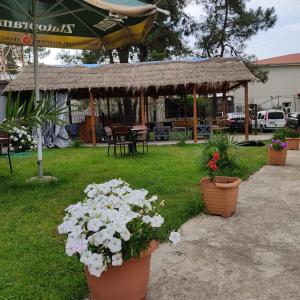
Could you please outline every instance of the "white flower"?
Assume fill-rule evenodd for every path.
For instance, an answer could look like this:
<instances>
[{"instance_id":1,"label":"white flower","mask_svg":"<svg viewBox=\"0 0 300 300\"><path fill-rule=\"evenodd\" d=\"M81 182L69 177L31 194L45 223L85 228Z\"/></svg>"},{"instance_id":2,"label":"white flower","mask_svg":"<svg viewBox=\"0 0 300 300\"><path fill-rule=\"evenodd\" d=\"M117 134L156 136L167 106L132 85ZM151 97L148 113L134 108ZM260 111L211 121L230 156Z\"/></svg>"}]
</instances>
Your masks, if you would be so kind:
<instances>
[{"instance_id":1,"label":"white flower","mask_svg":"<svg viewBox=\"0 0 300 300\"><path fill-rule=\"evenodd\" d=\"M125 230L120 233L120 235L124 241L128 241L130 239L131 235L128 229L126 228Z\"/></svg>"},{"instance_id":2,"label":"white flower","mask_svg":"<svg viewBox=\"0 0 300 300\"><path fill-rule=\"evenodd\" d=\"M146 215L142 217L142 221L147 224L150 224L152 220L152 218L150 216Z\"/></svg>"},{"instance_id":3,"label":"white flower","mask_svg":"<svg viewBox=\"0 0 300 300\"><path fill-rule=\"evenodd\" d=\"M80 262L86 265L88 265L90 260L92 256L92 252L90 251L86 251L82 253L80 258Z\"/></svg>"},{"instance_id":4,"label":"white flower","mask_svg":"<svg viewBox=\"0 0 300 300\"><path fill-rule=\"evenodd\" d=\"M106 270L105 266L99 266L89 265L88 268L90 274L96 277L100 277L102 273Z\"/></svg>"},{"instance_id":5,"label":"white flower","mask_svg":"<svg viewBox=\"0 0 300 300\"><path fill-rule=\"evenodd\" d=\"M109 250L113 253L120 252L122 248L121 245L121 240L118 239L113 237L113 238L110 239L107 244L107 248L109 248Z\"/></svg>"},{"instance_id":6,"label":"white flower","mask_svg":"<svg viewBox=\"0 0 300 300\"><path fill-rule=\"evenodd\" d=\"M155 228L161 227L161 226L164 222L164 218L161 216L159 215L157 215L153 217L151 221L151 226Z\"/></svg>"},{"instance_id":7,"label":"white flower","mask_svg":"<svg viewBox=\"0 0 300 300\"><path fill-rule=\"evenodd\" d=\"M11 141L14 137L13 135L10 135L10 136Z\"/></svg>"},{"instance_id":8,"label":"white flower","mask_svg":"<svg viewBox=\"0 0 300 300\"><path fill-rule=\"evenodd\" d=\"M16 137L12 140L16 142L18 141L18 138Z\"/></svg>"},{"instance_id":9,"label":"white flower","mask_svg":"<svg viewBox=\"0 0 300 300\"><path fill-rule=\"evenodd\" d=\"M115 266L121 266L123 264L122 253L118 253L112 256L112 265Z\"/></svg>"},{"instance_id":10,"label":"white flower","mask_svg":"<svg viewBox=\"0 0 300 300\"><path fill-rule=\"evenodd\" d=\"M176 244L180 242L181 241L181 237L179 232L176 232L174 231L170 233L169 240L173 243L171 244Z\"/></svg>"},{"instance_id":11,"label":"white flower","mask_svg":"<svg viewBox=\"0 0 300 300\"><path fill-rule=\"evenodd\" d=\"M19 138L22 138L23 136L21 132L19 135Z\"/></svg>"},{"instance_id":12,"label":"white flower","mask_svg":"<svg viewBox=\"0 0 300 300\"><path fill-rule=\"evenodd\" d=\"M20 144L19 149L22 149L24 147L21 145Z\"/></svg>"},{"instance_id":13,"label":"white flower","mask_svg":"<svg viewBox=\"0 0 300 300\"><path fill-rule=\"evenodd\" d=\"M69 256L71 256L75 254L76 253L80 254L86 251L88 242L86 239L82 238L74 238L70 237L67 239L66 246L66 254Z\"/></svg>"},{"instance_id":14,"label":"white flower","mask_svg":"<svg viewBox=\"0 0 300 300\"><path fill-rule=\"evenodd\" d=\"M94 218L90 220L87 224L87 229L90 231L97 232L103 224L98 218Z\"/></svg>"},{"instance_id":15,"label":"white flower","mask_svg":"<svg viewBox=\"0 0 300 300\"><path fill-rule=\"evenodd\" d=\"M23 143L24 145L25 141L24 138L23 140L22 138L21 143Z\"/></svg>"},{"instance_id":16,"label":"white flower","mask_svg":"<svg viewBox=\"0 0 300 300\"><path fill-rule=\"evenodd\" d=\"M105 229L95 233L88 238L88 241L92 244L96 246L100 246L102 244L108 239L110 238L110 237Z\"/></svg>"},{"instance_id":17,"label":"white flower","mask_svg":"<svg viewBox=\"0 0 300 300\"><path fill-rule=\"evenodd\" d=\"M150 202L154 202L158 200L158 198L155 194L155 196L152 196L149 200Z\"/></svg>"}]
</instances>

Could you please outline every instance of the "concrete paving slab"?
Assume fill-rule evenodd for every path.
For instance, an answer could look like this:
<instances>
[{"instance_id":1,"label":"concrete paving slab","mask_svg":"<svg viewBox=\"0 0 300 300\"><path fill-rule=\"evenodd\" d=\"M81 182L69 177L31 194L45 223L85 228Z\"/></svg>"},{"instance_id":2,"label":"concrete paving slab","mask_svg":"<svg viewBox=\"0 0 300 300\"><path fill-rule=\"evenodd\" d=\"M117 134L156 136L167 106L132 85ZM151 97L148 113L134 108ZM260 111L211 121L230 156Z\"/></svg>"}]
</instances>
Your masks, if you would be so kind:
<instances>
[{"instance_id":1,"label":"concrete paving slab","mask_svg":"<svg viewBox=\"0 0 300 300\"><path fill-rule=\"evenodd\" d=\"M249 140L256 141L262 141L271 140L274 134L270 133L259 133L258 135L254 135L254 134L249 135ZM178 140L165 141L161 140L163 141L149 141L149 145L161 146L166 145L176 145L178 142ZM237 141L241 142L245 141L244 134L239 134L241 135L235 134L237 135L232 135ZM107 147L107 145L104 141L103 143L97 143L96 146L99 147ZM198 142L199 144L204 143L208 140L204 139L199 139ZM84 143L83 146L89 147L93 147L93 145L92 144ZM192 144L195 142L191 139L186 141L187 144Z\"/></svg>"},{"instance_id":2,"label":"concrete paving slab","mask_svg":"<svg viewBox=\"0 0 300 300\"><path fill-rule=\"evenodd\" d=\"M162 244L153 255L150 286L147 300L198 300L207 299L226 300L283 299L300 299L300 151L288 151L287 165L283 167L265 166L258 172L241 184L237 211L235 215L228 219L215 216L201 215L184 224L181 230L182 236L182 242L177 245Z\"/></svg>"}]
</instances>

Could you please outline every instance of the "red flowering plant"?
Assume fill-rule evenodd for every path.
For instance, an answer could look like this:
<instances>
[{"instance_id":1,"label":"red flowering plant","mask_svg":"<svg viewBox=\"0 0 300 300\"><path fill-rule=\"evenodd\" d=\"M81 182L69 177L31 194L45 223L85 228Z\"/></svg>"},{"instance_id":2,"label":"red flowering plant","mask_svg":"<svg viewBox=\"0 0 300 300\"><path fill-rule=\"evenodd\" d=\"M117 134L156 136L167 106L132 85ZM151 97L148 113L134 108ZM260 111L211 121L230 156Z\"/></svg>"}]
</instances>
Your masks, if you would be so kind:
<instances>
[{"instance_id":1,"label":"red flowering plant","mask_svg":"<svg viewBox=\"0 0 300 300\"><path fill-rule=\"evenodd\" d=\"M218 163L220 156L218 151L214 151L216 152L213 152L211 160L207 163L208 173L209 179L212 183L215 179L215 172L219 170Z\"/></svg>"}]
</instances>

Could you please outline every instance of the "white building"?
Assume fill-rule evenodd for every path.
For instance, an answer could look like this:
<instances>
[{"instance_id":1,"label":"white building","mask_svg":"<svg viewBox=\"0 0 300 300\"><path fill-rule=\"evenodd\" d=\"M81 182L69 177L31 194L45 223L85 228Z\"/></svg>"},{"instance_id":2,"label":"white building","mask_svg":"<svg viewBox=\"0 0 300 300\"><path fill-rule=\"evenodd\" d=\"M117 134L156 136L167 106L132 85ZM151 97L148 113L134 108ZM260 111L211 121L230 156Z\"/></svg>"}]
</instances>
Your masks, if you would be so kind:
<instances>
[{"instance_id":1,"label":"white building","mask_svg":"<svg viewBox=\"0 0 300 300\"><path fill-rule=\"evenodd\" d=\"M268 71L268 81L264 84L255 82L249 84L249 103L253 104L257 104L262 108L282 108L287 112L300 112L300 53L260 60L255 63L260 65L262 69ZM235 104L238 106L244 106L244 92L243 87L234 91Z\"/></svg>"}]
</instances>

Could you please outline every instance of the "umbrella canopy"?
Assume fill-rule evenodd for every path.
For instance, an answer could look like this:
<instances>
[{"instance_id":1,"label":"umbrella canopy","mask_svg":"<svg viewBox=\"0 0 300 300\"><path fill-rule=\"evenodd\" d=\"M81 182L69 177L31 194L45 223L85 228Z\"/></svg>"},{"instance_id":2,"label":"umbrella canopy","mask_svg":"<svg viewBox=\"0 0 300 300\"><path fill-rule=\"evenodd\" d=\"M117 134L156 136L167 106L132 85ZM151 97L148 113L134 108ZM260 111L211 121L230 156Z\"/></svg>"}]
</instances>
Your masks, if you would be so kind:
<instances>
[{"instance_id":1,"label":"umbrella canopy","mask_svg":"<svg viewBox=\"0 0 300 300\"><path fill-rule=\"evenodd\" d=\"M1 0L0 5L0 43L18 45L31 45L33 40L32 35L34 28L34 21L37 21L37 46L42 47L49 47L75 49L98 49L103 47L107 50L117 48L125 44L140 42L148 33L156 17L157 9L156 5L146 5L145 3L135 0L110 0L108 1L96 0L6 0Z\"/></svg>"},{"instance_id":2,"label":"umbrella canopy","mask_svg":"<svg viewBox=\"0 0 300 300\"><path fill-rule=\"evenodd\" d=\"M37 104L39 100L38 63L37 47L49 47L75 49L99 49L103 48L107 50L120 47L125 44L136 43L141 41L147 34L150 30L157 14L157 7L154 5L149 5L137 0L23 0L1 0L0 5L0 43L16 45L32 45L34 56L35 99ZM42 155L42 135L41 128L37 127L38 143L38 173L39 177L43 177Z\"/></svg>"}]
</instances>

